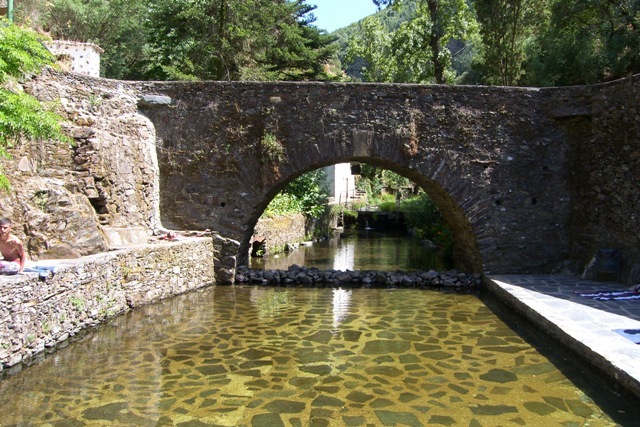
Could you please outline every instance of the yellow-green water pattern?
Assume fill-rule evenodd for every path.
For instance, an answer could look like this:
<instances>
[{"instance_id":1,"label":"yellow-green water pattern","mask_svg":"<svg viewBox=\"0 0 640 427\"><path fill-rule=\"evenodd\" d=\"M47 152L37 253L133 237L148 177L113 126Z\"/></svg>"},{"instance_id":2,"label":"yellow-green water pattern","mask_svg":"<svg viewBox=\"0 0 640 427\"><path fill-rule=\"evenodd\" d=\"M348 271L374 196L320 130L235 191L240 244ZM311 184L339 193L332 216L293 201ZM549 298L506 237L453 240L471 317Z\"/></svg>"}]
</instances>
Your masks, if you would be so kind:
<instances>
[{"instance_id":1,"label":"yellow-green water pattern","mask_svg":"<svg viewBox=\"0 0 640 427\"><path fill-rule=\"evenodd\" d=\"M505 425L550 426L610 426L616 423L542 355L506 326L475 296L411 290L280 289L256 287L217 287L144 308L122 317L23 372L0 381L0 399L3 408L0 425L77 426L396 426L492 426Z\"/></svg>"}]
</instances>

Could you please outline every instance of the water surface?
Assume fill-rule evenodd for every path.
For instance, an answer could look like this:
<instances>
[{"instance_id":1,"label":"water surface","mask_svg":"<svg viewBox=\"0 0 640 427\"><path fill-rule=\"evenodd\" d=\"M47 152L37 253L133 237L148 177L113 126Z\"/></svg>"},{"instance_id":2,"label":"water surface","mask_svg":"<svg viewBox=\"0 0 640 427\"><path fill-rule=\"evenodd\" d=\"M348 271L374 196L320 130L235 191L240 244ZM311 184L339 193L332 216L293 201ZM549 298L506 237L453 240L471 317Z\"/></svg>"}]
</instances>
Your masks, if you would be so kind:
<instances>
[{"instance_id":1,"label":"water surface","mask_svg":"<svg viewBox=\"0 0 640 427\"><path fill-rule=\"evenodd\" d=\"M372 232L363 232L346 238L334 237L325 241L317 242L310 246L302 246L293 252L251 259L251 268L286 270L292 264L323 269L348 270L367 270L394 271L398 269L409 271L414 270L427 270L434 269L440 271L448 270L450 266L434 251L425 246L421 245L419 240L400 235L388 235Z\"/></svg>"},{"instance_id":2,"label":"water surface","mask_svg":"<svg viewBox=\"0 0 640 427\"><path fill-rule=\"evenodd\" d=\"M118 318L75 343L22 372L0 381L1 425L40 426L305 426L432 425L489 426L501 425L564 426L610 426L616 423L547 359L497 318L476 296L412 290L278 288L218 286L171 299L161 304L145 307Z\"/></svg>"}]
</instances>

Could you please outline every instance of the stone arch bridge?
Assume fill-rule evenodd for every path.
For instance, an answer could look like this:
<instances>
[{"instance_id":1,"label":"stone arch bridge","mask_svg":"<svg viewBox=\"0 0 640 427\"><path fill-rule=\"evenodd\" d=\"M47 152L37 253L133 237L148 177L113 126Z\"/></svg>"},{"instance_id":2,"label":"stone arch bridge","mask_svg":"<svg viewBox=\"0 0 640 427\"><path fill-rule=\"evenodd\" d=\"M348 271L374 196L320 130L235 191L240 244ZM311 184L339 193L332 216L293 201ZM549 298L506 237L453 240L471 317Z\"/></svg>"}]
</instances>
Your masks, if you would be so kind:
<instances>
[{"instance_id":1,"label":"stone arch bridge","mask_svg":"<svg viewBox=\"0 0 640 427\"><path fill-rule=\"evenodd\" d=\"M623 253L627 273L639 261L640 159L640 75L624 80L593 86L537 89L470 86L438 86L387 84L199 82L137 83L140 109L155 125L160 177L160 210L166 227L216 230L232 243L224 246L216 270L231 273L237 262L244 264L254 226L268 203L292 179L316 168L341 162L358 161L393 170L420 185L436 202L454 234L456 268L477 273L535 273L582 269L597 247L618 247Z\"/></svg>"}]
</instances>

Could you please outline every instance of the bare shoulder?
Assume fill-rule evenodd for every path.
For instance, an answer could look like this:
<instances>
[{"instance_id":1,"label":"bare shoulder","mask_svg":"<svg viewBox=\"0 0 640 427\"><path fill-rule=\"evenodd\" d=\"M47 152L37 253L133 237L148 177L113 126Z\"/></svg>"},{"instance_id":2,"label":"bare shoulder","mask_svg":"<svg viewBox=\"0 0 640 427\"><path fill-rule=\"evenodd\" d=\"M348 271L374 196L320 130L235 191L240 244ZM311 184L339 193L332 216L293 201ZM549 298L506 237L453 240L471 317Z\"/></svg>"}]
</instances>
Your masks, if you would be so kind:
<instances>
[{"instance_id":1,"label":"bare shoulder","mask_svg":"<svg viewBox=\"0 0 640 427\"><path fill-rule=\"evenodd\" d=\"M16 236L12 234L8 237L10 238L6 242L15 246L22 246L23 244L21 240Z\"/></svg>"}]
</instances>

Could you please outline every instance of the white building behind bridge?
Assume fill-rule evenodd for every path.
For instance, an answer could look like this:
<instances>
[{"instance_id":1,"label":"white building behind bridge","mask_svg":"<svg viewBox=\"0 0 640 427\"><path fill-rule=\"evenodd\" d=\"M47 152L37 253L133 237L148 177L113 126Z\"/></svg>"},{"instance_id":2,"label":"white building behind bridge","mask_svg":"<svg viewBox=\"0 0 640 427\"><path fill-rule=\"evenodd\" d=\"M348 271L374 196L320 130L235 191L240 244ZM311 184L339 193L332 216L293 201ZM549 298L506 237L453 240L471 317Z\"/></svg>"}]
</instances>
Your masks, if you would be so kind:
<instances>
[{"instance_id":1,"label":"white building behind bridge","mask_svg":"<svg viewBox=\"0 0 640 427\"><path fill-rule=\"evenodd\" d=\"M359 164L355 163L341 163L329 166L324 168L327 178L327 185L329 192L329 204L349 204L359 197L356 190L356 178L359 174Z\"/></svg>"}]
</instances>

